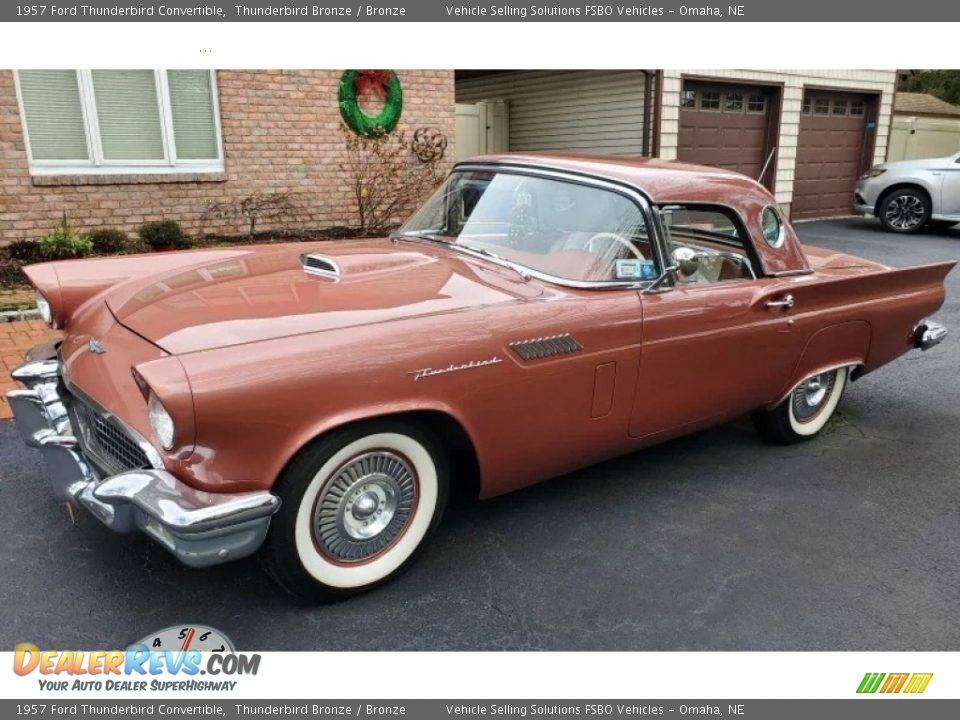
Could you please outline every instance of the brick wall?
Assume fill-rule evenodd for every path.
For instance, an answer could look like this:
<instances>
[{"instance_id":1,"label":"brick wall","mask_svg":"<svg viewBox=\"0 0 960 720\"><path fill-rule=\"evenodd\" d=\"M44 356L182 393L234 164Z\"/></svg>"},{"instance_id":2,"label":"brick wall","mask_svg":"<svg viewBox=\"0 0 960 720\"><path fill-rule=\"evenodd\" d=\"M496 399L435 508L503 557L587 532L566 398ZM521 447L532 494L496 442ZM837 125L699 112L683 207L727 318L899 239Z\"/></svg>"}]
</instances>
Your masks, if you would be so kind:
<instances>
[{"instance_id":1,"label":"brick wall","mask_svg":"<svg viewBox=\"0 0 960 720\"><path fill-rule=\"evenodd\" d=\"M133 234L143 222L165 218L177 219L190 232L244 233L244 221L202 219L208 203L242 198L256 192L292 192L305 212L298 223L307 228L354 224L348 191L339 168L343 145L336 91L341 70L269 71L223 71L217 73L226 172L214 176L180 175L158 181L158 176L30 177L12 71L0 71L0 245L20 238L39 239L58 223L64 211L80 232L103 226L120 228ZM425 126L439 127L450 143L444 161L452 161L455 132L453 71L441 70L418 71L397 71L404 91L404 109L398 129L410 136L415 129Z\"/></svg>"}]
</instances>

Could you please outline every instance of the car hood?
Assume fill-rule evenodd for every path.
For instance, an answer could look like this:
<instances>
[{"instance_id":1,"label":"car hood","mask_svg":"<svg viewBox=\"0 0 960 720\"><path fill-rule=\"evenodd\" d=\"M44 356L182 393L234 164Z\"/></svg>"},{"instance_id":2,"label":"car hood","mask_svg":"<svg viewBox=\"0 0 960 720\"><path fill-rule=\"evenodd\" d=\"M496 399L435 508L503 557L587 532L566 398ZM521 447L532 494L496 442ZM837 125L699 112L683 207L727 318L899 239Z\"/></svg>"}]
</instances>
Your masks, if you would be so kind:
<instances>
[{"instance_id":1,"label":"car hood","mask_svg":"<svg viewBox=\"0 0 960 720\"><path fill-rule=\"evenodd\" d=\"M107 304L119 323L171 354L182 354L309 333L436 314L444 314L523 300L541 292L512 270L444 248L383 240L252 246L224 260L221 256L206 263L200 262L186 270L175 271L124 285L106 297ZM339 271L339 276L306 272L300 259L305 253L321 257L321 265L332 263Z\"/></svg>"},{"instance_id":2,"label":"car hood","mask_svg":"<svg viewBox=\"0 0 960 720\"><path fill-rule=\"evenodd\" d=\"M956 161L959 156L954 155L945 157L927 158L885 162L875 167L898 172L929 169L940 169Z\"/></svg>"}]
</instances>

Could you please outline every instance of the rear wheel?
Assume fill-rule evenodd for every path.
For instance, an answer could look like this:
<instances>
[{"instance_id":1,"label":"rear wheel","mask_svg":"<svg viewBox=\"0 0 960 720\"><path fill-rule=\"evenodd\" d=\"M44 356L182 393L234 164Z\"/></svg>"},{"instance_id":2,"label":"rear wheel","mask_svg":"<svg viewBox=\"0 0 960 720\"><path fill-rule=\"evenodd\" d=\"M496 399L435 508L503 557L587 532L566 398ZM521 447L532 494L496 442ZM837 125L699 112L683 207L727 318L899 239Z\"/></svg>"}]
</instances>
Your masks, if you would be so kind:
<instances>
[{"instance_id":1,"label":"rear wheel","mask_svg":"<svg viewBox=\"0 0 960 720\"><path fill-rule=\"evenodd\" d=\"M890 232L906 234L919 232L930 222L931 207L930 200L923 191L913 188L905 188L890 193L882 202L880 206L879 218L884 228Z\"/></svg>"},{"instance_id":2,"label":"rear wheel","mask_svg":"<svg viewBox=\"0 0 960 720\"><path fill-rule=\"evenodd\" d=\"M331 433L306 448L287 468L275 488L283 503L272 521L263 557L267 572L289 592L311 600L329 601L367 590L389 580L407 568L438 524L447 501L447 464L432 435L419 425L390 421L375 421Z\"/></svg>"},{"instance_id":3,"label":"rear wheel","mask_svg":"<svg viewBox=\"0 0 960 720\"><path fill-rule=\"evenodd\" d=\"M800 383L782 403L772 410L759 412L753 415L755 427L762 438L767 442L778 444L792 444L812 439L822 430L832 416L842 395L848 376L848 368L844 367L812 375Z\"/></svg>"}]
</instances>

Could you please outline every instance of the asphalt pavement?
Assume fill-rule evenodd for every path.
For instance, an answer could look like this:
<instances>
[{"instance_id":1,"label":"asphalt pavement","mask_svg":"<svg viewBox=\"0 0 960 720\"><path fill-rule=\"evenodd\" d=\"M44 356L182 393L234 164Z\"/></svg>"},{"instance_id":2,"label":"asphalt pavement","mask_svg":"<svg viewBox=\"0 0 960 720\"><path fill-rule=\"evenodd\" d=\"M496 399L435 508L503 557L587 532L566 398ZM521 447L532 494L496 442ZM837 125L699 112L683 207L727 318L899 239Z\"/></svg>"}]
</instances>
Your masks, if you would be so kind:
<instances>
[{"instance_id":1,"label":"asphalt pavement","mask_svg":"<svg viewBox=\"0 0 960 720\"><path fill-rule=\"evenodd\" d=\"M627 456L492 501L453 508L419 563L395 583L330 607L302 605L274 587L253 558L206 570L188 570L143 535L117 536L82 511L74 519L47 489L40 455L22 445L11 422L0 423L0 513L3 541L0 565L0 649L28 641L47 648L115 648L175 623L205 623L226 632L240 649L286 650L960 650L960 270L948 277L948 300L938 316L953 332L942 345L925 353L916 352L850 385L826 434L811 443L785 448L762 445L747 421L739 421ZM889 236L868 220L846 219L797 225L802 240L901 266L960 257L960 230L913 237Z\"/></svg>"}]
</instances>

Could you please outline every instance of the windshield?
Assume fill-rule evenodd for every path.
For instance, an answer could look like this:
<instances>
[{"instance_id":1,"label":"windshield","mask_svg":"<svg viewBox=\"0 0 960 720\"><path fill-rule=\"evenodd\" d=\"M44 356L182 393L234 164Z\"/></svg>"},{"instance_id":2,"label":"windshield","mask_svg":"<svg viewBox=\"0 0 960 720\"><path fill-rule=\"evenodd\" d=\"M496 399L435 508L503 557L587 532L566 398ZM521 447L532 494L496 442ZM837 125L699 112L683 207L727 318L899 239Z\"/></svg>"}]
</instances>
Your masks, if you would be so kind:
<instances>
[{"instance_id":1,"label":"windshield","mask_svg":"<svg viewBox=\"0 0 960 720\"><path fill-rule=\"evenodd\" d=\"M455 171L431 198L400 230L400 236L446 242L452 246L489 254L547 275L576 282L646 281L654 279L657 273L643 212L633 201L617 192L569 181L495 171Z\"/></svg>"}]
</instances>

